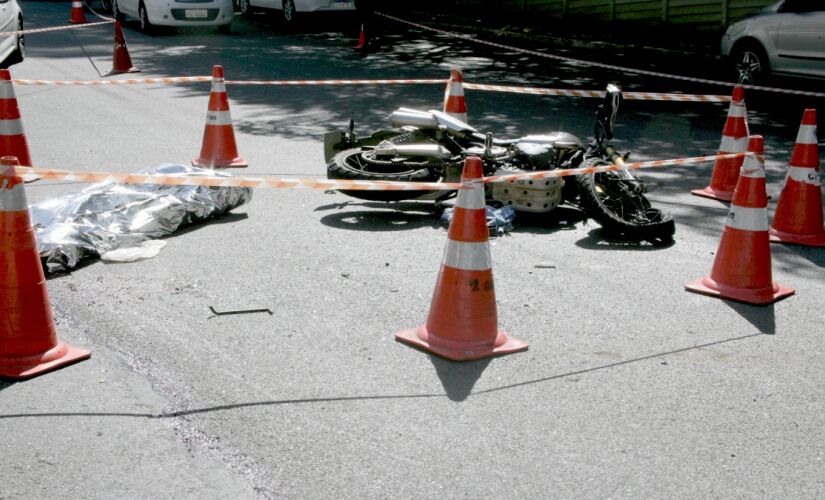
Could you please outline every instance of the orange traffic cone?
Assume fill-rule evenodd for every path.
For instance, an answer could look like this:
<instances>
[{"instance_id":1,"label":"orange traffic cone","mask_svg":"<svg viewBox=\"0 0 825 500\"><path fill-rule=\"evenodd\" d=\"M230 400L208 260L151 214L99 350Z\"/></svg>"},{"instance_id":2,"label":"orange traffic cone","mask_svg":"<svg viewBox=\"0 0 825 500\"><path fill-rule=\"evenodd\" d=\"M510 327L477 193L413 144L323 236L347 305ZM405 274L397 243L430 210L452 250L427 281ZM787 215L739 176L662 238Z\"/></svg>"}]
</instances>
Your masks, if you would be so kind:
<instances>
[{"instance_id":1,"label":"orange traffic cone","mask_svg":"<svg viewBox=\"0 0 825 500\"><path fill-rule=\"evenodd\" d=\"M772 282L770 242L768 237L767 198L765 183L765 169L762 157L764 145L762 136L750 136L748 151L756 155L745 157L728 216L710 275L685 285L688 291L760 305L766 305L793 294L793 289Z\"/></svg>"},{"instance_id":2,"label":"orange traffic cone","mask_svg":"<svg viewBox=\"0 0 825 500\"><path fill-rule=\"evenodd\" d=\"M777 203L774 219L769 231L771 241L818 247L825 247L825 229L823 225L823 211L816 124L816 109L805 109L801 124L791 158L785 184Z\"/></svg>"},{"instance_id":3,"label":"orange traffic cone","mask_svg":"<svg viewBox=\"0 0 825 500\"><path fill-rule=\"evenodd\" d=\"M461 181L469 188L459 191L454 214L448 232L448 242L432 300L426 325L396 333L397 340L423 349L452 360L469 360L526 350L528 345L524 342L510 338L498 329L490 250L489 246L481 160L475 156L466 159Z\"/></svg>"},{"instance_id":4,"label":"orange traffic cone","mask_svg":"<svg viewBox=\"0 0 825 500\"><path fill-rule=\"evenodd\" d=\"M451 76L447 83L443 107L444 112L466 123L467 123L467 108L463 88L463 77L462 72L458 69L451 69Z\"/></svg>"},{"instance_id":5,"label":"orange traffic cone","mask_svg":"<svg viewBox=\"0 0 825 500\"><path fill-rule=\"evenodd\" d=\"M87 23L88 21L86 20L82 2L81 0L73 0L72 2L71 17L69 22L77 24Z\"/></svg>"},{"instance_id":6,"label":"orange traffic cone","mask_svg":"<svg viewBox=\"0 0 825 500\"><path fill-rule=\"evenodd\" d=\"M733 93L726 122L724 126L722 140L718 151L719 155L741 153L745 152L748 144L748 128L744 98L744 88L736 86ZM740 169L743 162L742 158L736 159L718 159L715 163L710 185L703 189L693 190L690 192L695 195L722 201L731 201L736 187Z\"/></svg>"},{"instance_id":7,"label":"orange traffic cone","mask_svg":"<svg viewBox=\"0 0 825 500\"><path fill-rule=\"evenodd\" d=\"M366 46L366 38L365 29L363 24L361 24L359 39L357 45L354 47L357 49L364 49Z\"/></svg>"},{"instance_id":8,"label":"orange traffic cone","mask_svg":"<svg viewBox=\"0 0 825 500\"><path fill-rule=\"evenodd\" d=\"M224 168L235 167L240 168L248 166L246 160L238 155L225 85L223 67L216 64L213 68L213 77L203 141L200 156L192 161L192 165L207 168Z\"/></svg>"},{"instance_id":9,"label":"orange traffic cone","mask_svg":"<svg viewBox=\"0 0 825 500\"><path fill-rule=\"evenodd\" d=\"M0 156L15 156L23 166L32 166L29 150L24 132L20 114L10 73L8 69L0 69L0 125Z\"/></svg>"},{"instance_id":10,"label":"orange traffic cone","mask_svg":"<svg viewBox=\"0 0 825 500\"><path fill-rule=\"evenodd\" d=\"M35 237L29 215L23 180L14 171L14 166L19 164L15 157L0 157L0 377L18 380L32 377L90 357L90 352L58 341Z\"/></svg>"},{"instance_id":11,"label":"orange traffic cone","mask_svg":"<svg viewBox=\"0 0 825 500\"><path fill-rule=\"evenodd\" d=\"M120 22L116 21L114 23L114 40L113 63L113 67L109 75L116 74L139 72L140 70L134 67L133 67L131 58L129 54L124 34L123 34Z\"/></svg>"}]
</instances>

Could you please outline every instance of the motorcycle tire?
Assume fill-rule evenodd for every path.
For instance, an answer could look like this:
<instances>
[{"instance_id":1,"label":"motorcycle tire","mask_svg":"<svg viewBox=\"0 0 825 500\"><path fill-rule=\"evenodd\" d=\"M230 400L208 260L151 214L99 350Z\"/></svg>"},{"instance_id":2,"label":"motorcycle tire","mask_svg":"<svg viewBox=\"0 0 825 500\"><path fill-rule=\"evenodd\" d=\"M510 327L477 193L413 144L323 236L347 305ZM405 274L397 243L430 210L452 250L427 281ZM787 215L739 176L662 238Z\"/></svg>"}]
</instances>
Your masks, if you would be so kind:
<instances>
[{"instance_id":1,"label":"motorcycle tire","mask_svg":"<svg viewBox=\"0 0 825 500\"><path fill-rule=\"evenodd\" d=\"M639 188L641 183L633 177L627 178L617 172L603 172L576 176L579 194L579 203L588 215L599 223L607 234L630 239L647 241L656 246L663 246L672 243L675 230L675 223L671 216L653 207ZM583 163L582 167L609 165L611 163L601 159L594 159Z\"/></svg>"},{"instance_id":2,"label":"motorcycle tire","mask_svg":"<svg viewBox=\"0 0 825 500\"><path fill-rule=\"evenodd\" d=\"M440 176L430 168L422 167L419 163L391 162L380 162L372 160L368 157L370 151L360 148L355 148L342 151L336 154L327 165L327 179L379 181L412 182L436 182L440 180ZM397 201L413 199L432 193L430 191L378 191L356 190L338 190L342 193L360 199L372 201Z\"/></svg>"}]
</instances>

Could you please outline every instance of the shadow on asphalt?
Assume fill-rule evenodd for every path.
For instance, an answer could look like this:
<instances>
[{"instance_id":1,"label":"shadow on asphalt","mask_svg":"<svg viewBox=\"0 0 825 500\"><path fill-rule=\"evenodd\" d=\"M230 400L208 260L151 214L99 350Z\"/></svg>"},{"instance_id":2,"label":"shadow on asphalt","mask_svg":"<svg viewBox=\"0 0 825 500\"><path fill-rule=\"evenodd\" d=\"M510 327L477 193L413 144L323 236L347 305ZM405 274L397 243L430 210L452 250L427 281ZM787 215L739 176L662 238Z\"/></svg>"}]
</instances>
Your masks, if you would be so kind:
<instances>
[{"instance_id":1,"label":"shadow on asphalt","mask_svg":"<svg viewBox=\"0 0 825 500\"><path fill-rule=\"evenodd\" d=\"M51 417L123 417L157 419L166 419L215 412L258 407L339 402L350 402L413 399L448 398L453 401L460 402L473 397L590 373L710 347L754 338L767 334L761 331L756 333L692 346L564 373L473 392L472 389L486 367L492 362L492 358L471 362L451 362L431 355L432 362L444 386L446 393L399 395L350 396L261 401L213 406L209 407L160 413L98 412L54 412L32 413L0 414L0 420L5 419ZM773 308L762 308L770 317L770 321L766 322L766 316L755 317L741 313L760 329L773 330Z\"/></svg>"},{"instance_id":2,"label":"shadow on asphalt","mask_svg":"<svg viewBox=\"0 0 825 500\"><path fill-rule=\"evenodd\" d=\"M723 299L723 302L758 329L762 333L768 335L774 335L776 332L776 327L774 305L770 304L765 306L756 306Z\"/></svg>"},{"instance_id":3,"label":"shadow on asphalt","mask_svg":"<svg viewBox=\"0 0 825 500\"><path fill-rule=\"evenodd\" d=\"M15 384L17 382L9 382L0 380L0 391L4 391L3 390L8 388Z\"/></svg>"}]
</instances>

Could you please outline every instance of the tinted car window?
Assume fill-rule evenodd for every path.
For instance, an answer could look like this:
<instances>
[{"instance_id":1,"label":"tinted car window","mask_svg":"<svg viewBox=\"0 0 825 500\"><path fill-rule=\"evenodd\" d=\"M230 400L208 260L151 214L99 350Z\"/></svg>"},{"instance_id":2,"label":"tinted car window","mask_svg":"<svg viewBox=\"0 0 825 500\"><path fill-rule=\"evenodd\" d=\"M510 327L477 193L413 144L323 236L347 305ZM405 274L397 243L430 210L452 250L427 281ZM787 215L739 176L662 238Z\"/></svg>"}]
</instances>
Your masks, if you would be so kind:
<instances>
[{"instance_id":1,"label":"tinted car window","mask_svg":"<svg viewBox=\"0 0 825 500\"><path fill-rule=\"evenodd\" d=\"M786 0L780 8L778 12L789 13L822 12L825 12L825 3L821 0Z\"/></svg>"}]
</instances>

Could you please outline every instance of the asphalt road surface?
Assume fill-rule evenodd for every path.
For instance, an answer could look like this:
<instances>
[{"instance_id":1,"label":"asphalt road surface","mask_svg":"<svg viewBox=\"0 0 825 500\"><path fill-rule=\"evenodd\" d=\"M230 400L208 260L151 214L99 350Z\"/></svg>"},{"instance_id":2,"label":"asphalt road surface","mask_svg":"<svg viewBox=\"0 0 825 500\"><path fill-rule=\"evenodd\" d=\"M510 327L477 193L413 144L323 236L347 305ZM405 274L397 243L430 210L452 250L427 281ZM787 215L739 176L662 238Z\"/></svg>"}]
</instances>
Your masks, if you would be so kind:
<instances>
[{"instance_id":1,"label":"asphalt road surface","mask_svg":"<svg viewBox=\"0 0 825 500\"><path fill-rule=\"evenodd\" d=\"M573 209L560 209L546 218L516 218L514 231L491 242L500 327L531 346L523 353L466 363L450 362L395 342L394 332L424 323L446 240L438 209L427 203L369 204L323 190L256 190L252 201L226 217L178 232L156 258L132 264L91 263L47 281L60 339L92 350L92 359L22 383L0 382L0 498L439 498L640 497L815 498L825 495L825 428L823 311L825 250L773 245L773 279L796 289L796 295L764 308L687 293L684 283L709 274L728 206L688 194L709 184L712 164L657 169L646 175L662 184L650 198L678 221L675 243L665 248L611 242ZM222 64L228 79L446 78L451 65L463 67L467 81L597 90L616 80L629 90L729 94L729 88L694 85L554 62L397 26L386 26L379 49L365 56L356 53L353 27L326 20L289 31L265 15L235 21L231 36L211 30L173 30L149 37L127 25L126 38L139 77L209 75L214 64ZM15 86L33 162L41 167L128 172L166 162L187 163L200 152L209 83L168 85L98 86ZM354 119L361 134L386 125L387 114L398 106L438 108L444 91L440 85L392 86L287 87L238 85L227 88L238 147L251 166L239 173L324 177L322 134ZM640 160L715 154L727 112L725 105L626 101L619 114L616 145ZM467 92L470 122L501 137L560 130L588 137L596 104L594 100ZM106 26L28 35L28 59L11 68L14 79L97 80L111 68L112 29ZM804 107L822 104L795 97L748 94L750 132L765 135L771 217ZM70 14L67 2L22 1L28 28L64 25ZM40 181L27 187L30 203L81 190L84 184ZM213 317L210 306L218 310L268 308L275 313Z\"/></svg>"}]
</instances>

